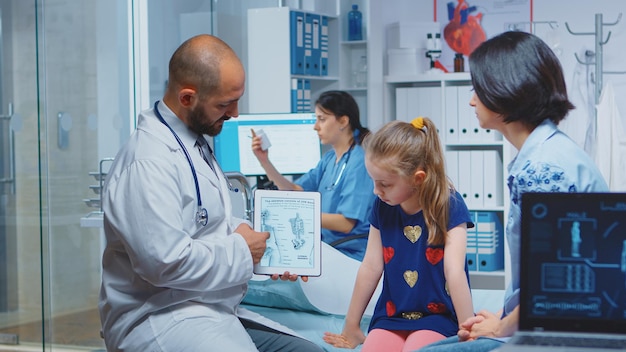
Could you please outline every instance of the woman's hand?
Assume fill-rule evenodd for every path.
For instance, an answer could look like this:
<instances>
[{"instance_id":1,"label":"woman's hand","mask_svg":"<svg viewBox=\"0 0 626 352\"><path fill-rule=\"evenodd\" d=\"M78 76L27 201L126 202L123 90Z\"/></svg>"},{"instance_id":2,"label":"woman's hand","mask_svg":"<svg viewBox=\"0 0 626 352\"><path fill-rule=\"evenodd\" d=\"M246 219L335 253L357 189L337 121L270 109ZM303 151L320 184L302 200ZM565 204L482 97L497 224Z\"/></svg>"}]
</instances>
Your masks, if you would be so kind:
<instances>
[{"instance_id":1,"label":"woman's hand","mask_svg":"<svg viewBox=\"0 0 626 352\"><path fill-rule=\"evenodd\" d=\"M460 329L457 334L460 341L469 341L477 339L479 337L498 337L496 333L500 323L500 318L494 314L485 310L482 310L476 314L476 316L468 319L460 325Z\"/></svg>"},{"instance_id":2,"label":"woman's hand","mask_svg":"<svg viewBox=\"0 0 626 352\"><path fill-rule=\"evenodd\" d=\"M250 129L252 137L252 145L251 145L253 153L256 157L261 163L269 161L268 160L268 150L264 150L261 148L262 142L261 137L257 136L254 130Z\"/></svg>"},{"instance_id":3,"label":"woman's hand","mask_svg":"<svg viewBox=\"0 0 626 352\"><path fill-rule=\"evenodd\" d=\"M323 339L325 342L335 347L340 348L354 349L365 341L365 336L363 332L359 329L355 331L348 331L344 330L341 334L337 334L329 332L325 332Z\"/></svg>"}]
</instances>

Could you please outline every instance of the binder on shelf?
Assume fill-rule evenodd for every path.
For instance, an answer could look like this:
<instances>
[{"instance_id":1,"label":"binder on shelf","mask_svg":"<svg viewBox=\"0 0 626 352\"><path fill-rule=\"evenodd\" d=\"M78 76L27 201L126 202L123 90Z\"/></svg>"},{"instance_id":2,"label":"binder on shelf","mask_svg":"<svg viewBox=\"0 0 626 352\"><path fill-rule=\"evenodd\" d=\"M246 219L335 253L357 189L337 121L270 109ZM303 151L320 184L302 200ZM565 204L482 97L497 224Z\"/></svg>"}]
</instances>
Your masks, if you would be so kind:
<instances>
[{"instance_id":1,"label":"binder on shelf","mask_svg":"<svg viewBox=\"0 0 626 352\"><path fill-rule=\"evenodd\" d=\"M299 79L293 78L291 80L291 112L298 112L298 105L299 101L298 96L298 87Z\"/></svg>"},{"instance_id":2,"label":"binder on shelf","mask_svg":"<svg viewBox=\"0 0 626 352\"><path fill-rule=\"evenodd\" d=\"M468 141L477 141L487 137L484 129L480 127L479 122L475 115L475 111L473 107L469 105L471 99L473 94L473 90L472 86L464 86L462 87L458 87L458 112L459 124L461 128L461 133L459 138L461 142ZM486 141L485 138L481 141Z\"/></svg>"},{"instance_id":3,"label":"binder on shelf","mask_svg":"<svg viewBox=\"0 0 626 352\"><path fill-rule=\"evenodd\" d=\"M306 14L305 17L306 18L310 18L311 26L311 47L310 64L305 66L309 67L307 72L305 69L305 74L315 76L320 76L321 51L320 42L321 29L320 20L320 15L316 14ZM308 23L309 19L307 19Z\"/></svg>"},{"instance_id":4,"label":"binder on shelf","mask_svg":"<svg viewBox=\"0 0 626 352\"><path fill-rule=\"evenodd\" d=\"M466 251L466 259L469 272L470 271L477 271L477 248L475 242L475 234L474 232L472 236L469 232L468 235L468 241ZM474 240L473 243L470 243L470 237L473 237Z\"/></svg>"},{"instance_id":5,"label":"binder on shelf","mask_svg":"<svg viewBox=\"0 0 626 352\"><path fill-rule=\"evenodd\" d=\"M313 69L312 67L313 53L313 19L314 15L309 13L305 13L304 16L305 19L304 24L304 75L310 75Z\"/></svg>"},{"instance_id":6,"label":"binder on shelf","mask_svg":"<svg viewBox=\"0 0 626 352\"><path fill-rule=\"evenodd\" d=\"M411 122L415 118L419 116L424 116L431 117L430 107L435 104L430 105L429 103L430 95L429 88L423 88L411 87L407 88L406 105L406 114L401 118L407 122Z\"/></svg>"},{"instance_id":7,"label":"binder on shelf","mask_svg":"<svg viewBox=\"0 0 626 352\"><path fill-rule=\"evenodd\" d=\"M297 79L297 92L298 90L297 99L297 108L296 112L302 112L304 109L304 80L302 79Z\"/></svg>"},{"instance_id":8,"label":"binder on shelf","mask_svg":"<svg viewBox=\"0 0 626 352\"><path fill-rule=\"evenodd\" d=\"M445 111L445 129L446 127L445 136L445 140L449 143L454 143L459 141L459 129L458 106L458 87L453 86L445 87L445 100L446 104Z\"/></svg>"},{"instance_id":9,"label":"binder on shelf","mask_svg":"<svg viewBox=\"0 0 626 352\"><path fill-rule=\"evenodd\" d=\"M303 98L302 111L300 112L311 112L312 105L311 100L311 84L310 80L306 79L304 80L303 81Z\"/></svg>"},{"instance_id":10,"label":"binder on shelf","mask_svg":"<svg viewBox=\"0 0 626 352\"><path fill-rule=\"evenodd\" d=\"M400 87L402 88L395 88L396 100L395 98L396 113L395 120L407 121L408 112L407 108L408 102L408 88Z\"/></svg>"},{"instance_id":11,"label":"binder on shelf","mask_svg":"<svg viewBox=\"0 0 626 352\"><path fill-rule=\"evenodd\" d=\"M459 177L458 166L459 168L458 154L459 152L455 150L446 150L444 153L446 169L446 173L448 177L451 181L457 191L459 186L458 183Z\"/></svg>"},{"instance_id":12,"label":"binder on shelf","mask_svg":"<svg viewBox=\"0 0 626 352\"><path fill-rule=\"evenodd\" d=\"M484 157L483 150L469 150L470 156L471 169L469 174L470 182L470 186L469 190L472 198L471 205L475 207L480 207L484 206L483 194L484 192L484 176L487 170L485 170L484 165Z\"/></svg>"},{"instance_id":13,"label":"binder on shelf","mask_svg":"<svg viewBox=\"0 0 626 352\"><path fill-rule=\"evenodd\" d=\"M471 141L473 136L473 127L472 122L468 117L468 111L471 107L469 105L469 97L467 96L470 88L464 87L454 87L457 93L456 97L450 97L450 102L454 102L457 107L456 120L457 118L457 142L463 143ZM471 116L472 119L477 120L475 116Z\"/></svg>"},{"instance_id":14,"label":"binder on shelf","mask_svg":"<svg viewBox=\"0 0 626 352\"><path fill-rule=\"evenodd\" d=\"M290 11L290 31L291 73L295 75L301 75L305 73L304 52L304 13L296 11Z\"/></svg>"},{"instance_id":15,"label":"binder on shelf","mask_svg":"<svg viewBox=\"0 0 626 352\"><path fill-rule=\"evenodd\" d=\"M480 131L478 139L480 140L497 142L503 140L503 137L501 133L495 130L491 129L485 129L481 128Z\"/></svg>"},{"instance_id":16,"label":"binder on shelf","mask_svg":"<svg viewBox=\"0 0 626 352\"><path fill-rule=\"evenodd\" d=\"M320 75L324 76L328 76L328 50L329 46L328 27L328 16L321 16L320 35Z\"/></svg>"},{"instance_id":17,"label":"binder on shelf","mask_svg":"<svg viewBox=\"0 0 626 352\"><path fill-rule=\"evenodd\" d=\"M487 272L503 270L504 266L504 248L503 229L502 224L498 216L495 212L477 212L476 218L477 254L477 270Z\"/></svg>"},{"instance_id":18,"label":"binder on shelf","mask_svg":"<svg viewBox=\"0 0 626 352\"><path fill-rule=\"evenodd\" d=\"M471 208L474 206L473 199L471 191L471 181L470 181L472 169L471 164L471 151L463 150L458 150L458 192L460 193L468 207Z\"/></svg>"},{"instance_id":19,"label":"binder on shelf","mask_svg":"<svg viewBox=\"0 0 626 352\"><path fill-rule=\"evenodd\" d=\"M466 260L468 268L468 270L473 271L477 271L477 238L476 231L477 227L476 212L470 212L471 218L475 225L473 228L467 230Z\"/></svg>"},{"instance_id":20,"label":"binder on shelf","mask_svg":"<svg viewBox=\"0 0 626 352\"><path fill-rule=\"evenodd\" d=\"M484 182L483 180L484 192L483 201L485 207L494 207L503 205L503 167L502 156L499 150L483 150L484 159Z\"/></svg>"}]
</instances>

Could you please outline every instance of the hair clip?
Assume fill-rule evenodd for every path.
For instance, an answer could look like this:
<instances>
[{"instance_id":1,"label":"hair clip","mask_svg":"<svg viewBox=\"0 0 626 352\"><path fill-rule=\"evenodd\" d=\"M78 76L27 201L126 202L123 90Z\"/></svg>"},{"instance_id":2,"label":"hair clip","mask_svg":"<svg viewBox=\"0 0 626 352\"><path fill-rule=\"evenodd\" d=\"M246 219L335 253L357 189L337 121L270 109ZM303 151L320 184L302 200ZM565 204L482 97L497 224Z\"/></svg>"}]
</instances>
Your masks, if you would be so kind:
<instances>
[{"instance_id":1,"label":"hair clip","mask_svg":"<svg viewBox=\"0 0 626 352\"><path fill-rule=\"evenodd\" d=\"M411 121L411 125L416 128L422 130L424 126L424 121L422 116L415 118Z\"/></svg>"}]
</instances>

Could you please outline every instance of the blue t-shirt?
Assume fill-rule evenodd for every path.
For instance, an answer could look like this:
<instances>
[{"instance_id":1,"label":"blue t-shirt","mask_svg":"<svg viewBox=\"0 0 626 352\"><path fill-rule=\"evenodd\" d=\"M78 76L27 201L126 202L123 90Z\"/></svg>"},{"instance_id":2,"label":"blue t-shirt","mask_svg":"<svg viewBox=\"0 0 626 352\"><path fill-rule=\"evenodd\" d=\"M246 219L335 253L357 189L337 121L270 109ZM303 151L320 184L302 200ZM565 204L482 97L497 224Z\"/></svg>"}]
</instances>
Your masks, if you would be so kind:
<instances>
[{"instance_id":1,"label":"blue t-shirt","mask_svg":"<svg viewBox=\"0 0 626 352\"><path fill-rule=\"evenodd\" d=\"M406 214L399 205L391 206L376 198L371 218L371 225L379 229L383 246L384 270L382 291L376 305L369 329L379 328L389 330L417 330L426 329L435 331L446 336L456 335L458 329L458 324L451 298L447 291L443 265L444 246L432 246L427 243L429 233L422 211L412 215ZM464 223L470 228L474 227L467 207L459 193L454 191L450 197L448 230ZM420 319L408 319L407 315L415 317L416 312L423 315ZM469 274L466 264L465 269L467 279L469 284Z\"/></svg>"},{"instance_id":2,"label":"blue t-shirt","mask_svg":"<svg viewBox=\"0 0 626 352\"><path fill-rule=\"evenodd\" d=\"M360 145L354 145L352 149L342 156L339 162L335 163L336 155L333 149L329 150L315 167L294 182L299 185L306 191L317 191L321 193L322 213L342 214L346 218L357 220L351 232L347 234L322 228L322 240L330 244L338 240L355 235L367 235L369 231L369 217L375 197L373 193L373 183L366 170L364 160L364 151ZM350 257L362 261L367 243L367 237L355 238L334 247Z\"/></svg>"},{"instance_id":3,"label":"blue t-shirt","mask_svg":"<svg viewBox=\"0 0 626 352\"><path fill-rule=\"evenodd\" d=\"M596 165L583 149L557 128L553 122L546 120L532 131L517 155L508 166L508 184L510 195L509 213L505 231L510 252L511 278L510 284L505 292L504 309L504 315L508 315L519 303L520 266L521 202L521 194L527 192L598 192L609 191L606 183Z\"/></svg>"}]
</instances>

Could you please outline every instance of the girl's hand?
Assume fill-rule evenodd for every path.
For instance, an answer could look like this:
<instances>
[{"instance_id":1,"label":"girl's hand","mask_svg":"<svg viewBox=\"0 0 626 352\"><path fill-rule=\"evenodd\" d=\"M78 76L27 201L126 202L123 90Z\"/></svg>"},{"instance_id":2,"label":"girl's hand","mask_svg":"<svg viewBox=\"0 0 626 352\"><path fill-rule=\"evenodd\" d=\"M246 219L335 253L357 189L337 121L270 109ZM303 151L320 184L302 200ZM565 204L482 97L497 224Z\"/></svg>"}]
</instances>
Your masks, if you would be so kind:
<instances>
[{"instance_id":1,"label":"girl's hand","mask_svg":"<svg viewBox=\"0 0 626 352\"><path fill-rule=\"evenodd\" d=\"M467 320L460 324L459 330L457 334L457 337L458 335L460 341L465 341L472 340L471 336L472 328L475 324L482 322L484 319L484 317L480 315L476 315L476 316L468 318Z\"/></svg>"},{"instance_id":2,"label":"girl's hand","mask_svg":"<svg viewBox=\"0 0 626 352\"><path fill-rule=\"evenodd\" d=\"M499 337L496 333L500 323L500 318L494 314L485 310L481 310L473 319L469 319L460 326L464 330L459 330L458 336L460 341L469 341L477 339L479 337Z\"/></svg>"},{"instance_id":3,"label":"girl's hand","mask_svg":"<svg viewBox=\"0 0 626 352\"><path fill-rule=\"evenodd\" d=\"M340 348L354 349L365 341L365 336L360 329L352 333L345 331L340 334L325 332L323 339L325 342L335 347Z\"/></svg>"}]
</instances>

